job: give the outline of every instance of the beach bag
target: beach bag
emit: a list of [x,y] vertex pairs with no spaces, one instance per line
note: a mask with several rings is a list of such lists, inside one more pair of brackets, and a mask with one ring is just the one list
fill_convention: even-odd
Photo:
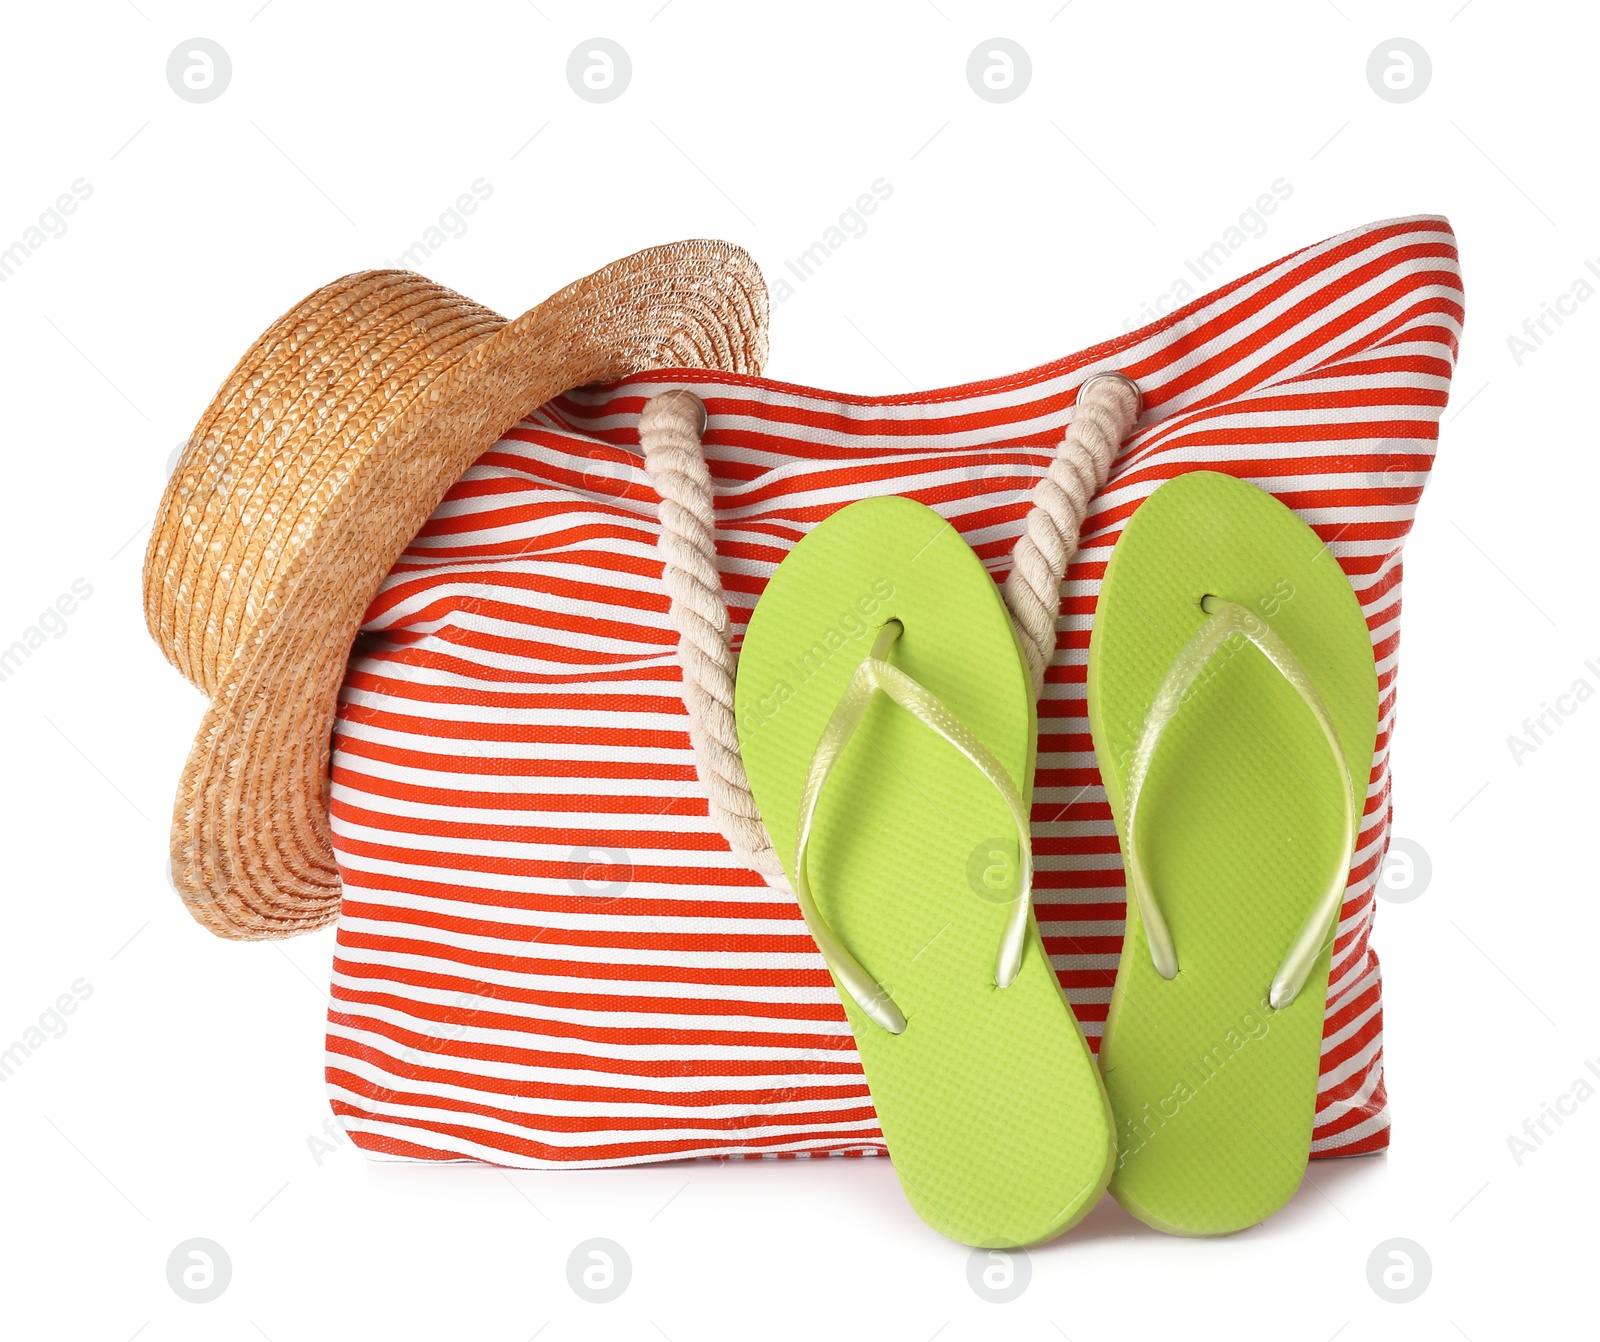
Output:
[[884,1146],[842,1007],[793,899],[743,866],[711,820],[687,731],[678,655],[657,548],[659,500],[639,458],[639,414],[651,396],[686,387],[705,401],[720,577],[737,641],[776,564],[810,528],[852,500],[898,493],[928,504],[956,528],[1001,583],[1030,503],[1090,374],[1116,369],[1138,380],[1144,410],[1089,510],[1062,588],[1058,643],[1042,689],[1033,813],[1034,903],[1042,939],[1091,1045],[1098,1046],[1121,948],[1125,897],[1118,842],[1089,737],[1083,676],[1100,575],[1123,525],[1159,483],[1192,469],[1225,472],[1272,492],[1315,530],[1351,581],[1371,628],[1381,710],[1361,835],[1333,950],[1312,1156],[1368,1153],[1388,1144],[1379,961],[1370,943],[1376,886],[1390,836],[1389,744],[1395,709],[1403,544],[1429,472],[1461,331],[1462,297],[1453,233],[1442,218],[1422,217],[1371,225],[1302,250],[1129,334],[1014,376],[892,397],[848,396],[708,369],[658,370],[560,396],[509,430],[460,480],[384,581],[350,659],[333,743],[330,813],[342,890],[327,1031],[327,1082],[333,1108],[354,1142],[375,1158],[484,1161],[522,1167],[611,1166],[682,1158],[875,1154]]

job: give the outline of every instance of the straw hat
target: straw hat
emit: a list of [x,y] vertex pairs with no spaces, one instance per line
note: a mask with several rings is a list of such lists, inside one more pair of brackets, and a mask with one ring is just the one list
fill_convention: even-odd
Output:
[[766,353],[767,295],[759,271],[743,250],[716,241],[688,241],[642,251],[578,281],[512,322],[412,272],[372,271],[349,275],[313,293],[272,325],[235,367],[198,423],[165,490],[146,555],[143,585],[148,628],[168,659],[211,700],[180,779],[170,840],[173,882],[195,918],[219,936],[240,939],[282,938],[324,926],[338,914],[339,884],[328,819],[330,740],[346,661],[364,612],[393,564],[459,477],[507,428],[562,391],[654,367],[710,367],[758,374]]

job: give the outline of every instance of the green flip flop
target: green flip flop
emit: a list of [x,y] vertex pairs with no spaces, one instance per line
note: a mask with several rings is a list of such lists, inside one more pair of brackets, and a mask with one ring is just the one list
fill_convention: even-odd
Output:
[[1377,681],[1369,629],[1347,577],[1314,532],[1271,494],[1228,476],[1195,470],[1163,484],[1134,512],[1112,552],[1098,598],[1087,668],[1088,709],[1095,750],[1120,839],[1128,885],[1127,934],[1099,1057],[1116,1120],[1120,1155],[1110,1191],[1125,1208],[1155,1228],[1186,1235],[1222,1235],[1253,1225],[1287,1202],[1303,1179],[1312,1134],[1331,949],[1360,825],[1377,729]]
[[1028,810],[1035,756],[1034,701],[1028,669],[998,588],[958,532],[929,508],[903,497],[882,497],[843,507],[805,536],[779,566],[754,610],[741,651],[735,699],[742,754],[754,797],[843,1002],[891,1158],[911,1205],[930,1226],[958,1242],[998,1248],[1040,1243],[1075,1223],[1096,1203],[1110,1176],[1114,1153],[1110,1111],[1089,1050],[1039,939],[1032,915]]

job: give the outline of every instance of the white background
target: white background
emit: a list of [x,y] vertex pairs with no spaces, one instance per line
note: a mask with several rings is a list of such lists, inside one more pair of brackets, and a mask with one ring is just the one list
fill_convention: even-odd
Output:
[[[1545,1324],[1592,1332],[1598,1094],[1517,1164],[1506,1142],[1600,1058],[1593,974],[1596,699],[1517,762],[1506,739],[1580,678],[1600,690],[1591,386],[1600,340],[1600,302],[1583,302],[1520,364],[1506,341],[1600,257],[1592,139],[1599,35],[1591,8],[1482,0],[1030,5],[918,0],[792,5],[474,0],[432,5],[85,0],[7,7],[0,53],[0,248],[18,238],[80,177],[93,194],[0,285],[6,431],[0,646],[81,579],[93,594],[0,688],[6,859],[0,1046],[20,1036],[78,979],[93,992],[0,1086],[0,1331],[15,1338],[658,1338],[1210,1338],[1526,1337]],[[967,1251],[928,1232],[903,1204],[887,1161],[777,1162],[544,1174],[370,1165],[347,1142],[314,1156],[324,1125],[322,1036],[332,931],[280,945],[222,943],[191,922],[164,879],[166,814],[202,703],[143,633],[140,560],[170,454],[249,341],[286,306],[333,276],[396,258],[479,177],[493,188],[467,228],[421,262],[429,275],[509,314],[622,253],[682,236],[719,235],[747,245],[773,279],[879,177],[893,195],[774,315],[771,375],[826,388],[889,392],[1014,371],[1118,333],[1280,177],[1293,195],[1217,276],[1224,281],[1348,226],[1411,212],[1447,212],[1460,234],[1468,329],[1434,475],[1408,547],[1394,799],[1397,831],[1429,854],[1431,884],[1378,910],[1395,1145],[1386,1157],[1315,1164],[1298,1199],[1266,1225],[1221,1242],[1168,1239],[1104,1202],[1077,1231],[1032,1254],[1029,1289],[998,1306],[968,1287]],[[634,1279],[613,1304],[580,1301],[565,1282],[568,1252],[594,1235],[625,1246]],[[1006,105],[977,98],[964,77],[969,52],[999,34],[1031,53],[1032,85]],[[633,81],[612,103],[581,101],[564,77],[569,52],[597,34],[626,47]],[[180,1300],[165,1279],[170,1250],[195,1235],[224,1245],[234,1277],[215,1303]],[[228,50],[233,81],[214,102],[186,103],[166,83],[168,53],[198,35]],[[1422,97],[1395,105],[1368,86],[1368,53],[1396,35],[1422,44],[1434,70]],[[1368,1255],[1395,1235],[1424,1246],[1434,1275],[1419,1300],[1394,1305],[1368,1286]]]

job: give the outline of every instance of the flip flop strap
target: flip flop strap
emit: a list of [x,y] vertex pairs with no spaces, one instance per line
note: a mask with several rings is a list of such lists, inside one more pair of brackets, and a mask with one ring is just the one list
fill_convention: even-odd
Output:
[[[734,712],[735,653],[717,564],[713,492],[702,445],[705,405],[687,389],[674,389],[652,398],[643,409],[639,430],[645,468],[661,500],[659,541],[671,623],[677,634],[690,741],[700,778],[707,791],[710,817],[734,854],[778,889],[787,889],[782,867],[760,816],[742,764]],[[1029,666],[1036,699],[1054,653],[1062,577],[1078,546],[1080,528],[1092,498],[1105,481],[1118,448],[1137,420],[1142,403],[1137,385],[1120,373],[1095,373],[1080,384],[1072,420],[1045,477],[1035,487],[1023,534],[1016,544],[1004,594]]]
[[963,754],[993,786],[1008,810],[1017,835],[1021,876],[996,957],[995,986],[1009,988],[1019,972],[1026,944],[1032,873],[1030,818],[1021,792],[1002,764],[975,734],[932,692],[886,660],[889,651],[902,629],[894,620],[880,630],[873,647],[857,668],[826,725],[811,760],[799,810],[795,861],[797,901],[814,940],[839,984],[873,1022],[894,1035],[904,1031],[907,1022],[888,992],[860,963],[839,938],[818,909],[810,887],[808,857],[814,822],[826,783],[863,718],[874,694],[880,691]]
[[1237,635],[1257,648],[1293,688],[1317,722],[1339,770],[1346,838],[1326,886],[1298,931],[1272,982],[1269,999],[1273,1009],[1282,1009],[1294,1001],[1335,930],[1359,836],[1360,813],[1356,804],[1354,783],[1334,723],[1312,679],[1294,653],[1260,616],[1242,605],[1209,595],[1201,604],[1210,617],[1180,650],[1157,689],[1130,760],[1126,790],[1125,863],[1129,891],[1140,913],[1153,965],[1164,978],[1173,979],[1179,971],[1178,953],[1148,876],[1141,850],[1140,804],[1156,750],[1194,685],[1211,661]]

